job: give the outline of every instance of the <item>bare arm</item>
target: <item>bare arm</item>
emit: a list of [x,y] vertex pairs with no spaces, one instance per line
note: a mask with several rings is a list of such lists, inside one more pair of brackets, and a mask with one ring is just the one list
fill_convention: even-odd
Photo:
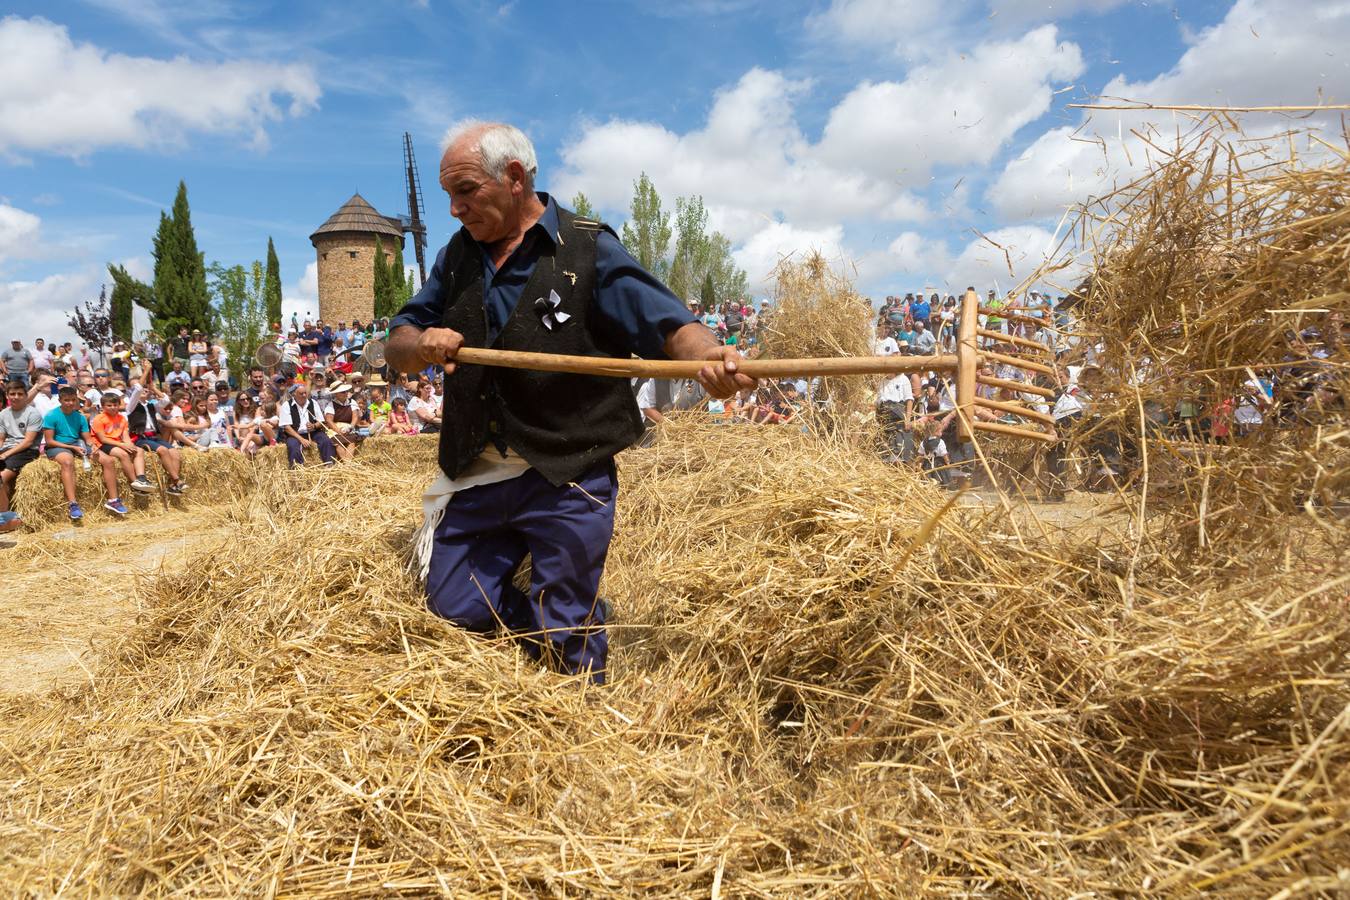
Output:
[[709,394],[718,399],[725,399],[740,389],[755,387],[755,379],[739,373],[740,354],[735,347],[723,345],[707,327],[697,322],[691,322],[668,334],[663,348],[669,358],[677,360],[705,360],[709,363],[700,370],[698,381]]
[[386,359],[390,367],[397,371],[413,373],[432,365],[442,365],[447,374],[454,370],[454,358],[463,343],[463,336],[449,328],[438,328],[420,329],[411,325],[401,325],[393,330],[385,343]]

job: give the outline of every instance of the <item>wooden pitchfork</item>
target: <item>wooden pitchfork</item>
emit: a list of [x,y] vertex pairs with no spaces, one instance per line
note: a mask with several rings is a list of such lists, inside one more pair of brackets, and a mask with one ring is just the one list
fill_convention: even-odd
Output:
[[[834,376],[932,371],[955,372],[961,437],[968,440],[972,430],[1052,443],[1056,435],[1028,427],[979,420],[975,414],[977,407],[1016,416],[1030,422],[1053,426],[1053,416],[1022,405],[978,396],[978,385],[1053,399],[1054,390],[1031,383],[982,375],[979,370],[986,362],[1001,363],[1029,373],[1041,373],[1054,376],[1053,355],[1044,345],[1030,339],[979,328],[977,316],[982,313],[1041,324],[1041,319],[1001,310],[982,309],[975,291],[967,291],[964,297],[956,353],[918,357],[910,356],[809,358],[803,359],[743,359],[738,371],[753,378],[773,379],[794,376]],[[694,379],[707,361],[673,361],[592,357],[464,347],[457,352],[456,363],[625,378],[642,377],[673,379]],[[1009,346],[1009,353],[980,350],[980,337]],[[1025,358],[1028,353],[1042,355],[1049,363]]]

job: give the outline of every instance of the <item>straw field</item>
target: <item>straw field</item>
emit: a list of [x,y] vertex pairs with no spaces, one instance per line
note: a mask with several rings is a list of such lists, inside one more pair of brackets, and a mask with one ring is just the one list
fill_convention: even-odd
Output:
[[1146,535],[1047,541],[1032,524],[973,509],[849,446],[797,431],[689,425],[671,427],[655,446],[622,455],[619,524],[604,588],[617,610],[612,685],[597,689],[540,670],[507,641],[472,638],[425,613],[404,564],[432,449],[325,470],[259,472],[257,491],[229,510],[239,540],[211,545],[138,588],[139,621],[109,646],[85,688],[0,703],[0,879],[36,894],[663,896],[1157,891],[1302,892],[1343,888],[1350,843],[1350,712],[1346,687],[1345,549],[1307,532],[1272,544],[1240,572],[1196,565],[1181,569]]

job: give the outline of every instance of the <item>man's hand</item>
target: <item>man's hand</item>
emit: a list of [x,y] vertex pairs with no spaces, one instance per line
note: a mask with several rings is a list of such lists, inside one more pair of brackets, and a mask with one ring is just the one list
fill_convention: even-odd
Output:
[[313,442],[307,438],[302,438],[301,440],[302,448],[308,449],[309,447],[313,446]]
[[464,340],[461,334],[449,328],[430,328],[423,331],[418,338],[414,351],[423,365],[442,365],[446,374],[453,372],[455,368],[454,359],[459,349],[463,346]]
[[738,369],[742,357],[735,347],[725,346],[700,322],[690,322],[668,334],[664,348],[667,356],[672,359],[710,361],[699,371],[698,380],[709,395],[718,399],[725,399],[741,389],[754,388],[756,380],[740,373]]
[[714,347],[707,351],[703,358],[710,361],[710,365],[705,365],[698,374],[698,380],[708,394],[717,399],[725,399],[734,395],[738,390],[753,388],[756,384],[756,380],[739,372],[739,366],[742,356],[735,347],[731,346]]

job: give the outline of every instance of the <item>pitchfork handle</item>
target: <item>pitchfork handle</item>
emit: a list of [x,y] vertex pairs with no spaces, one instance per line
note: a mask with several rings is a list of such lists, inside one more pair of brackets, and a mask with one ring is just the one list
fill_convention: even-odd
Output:
[[[456,355],[455,362],[508,368],[616,377],[694,378],[712,361],[627,359],[580,356],[462,347]],[[934,370],[956,370],[958,358],[954,355],[917,356],[897,356],[784,359],[747,359],[738,361],[738,372],[753,378],[777,378],[793,376],[880,374]]]

